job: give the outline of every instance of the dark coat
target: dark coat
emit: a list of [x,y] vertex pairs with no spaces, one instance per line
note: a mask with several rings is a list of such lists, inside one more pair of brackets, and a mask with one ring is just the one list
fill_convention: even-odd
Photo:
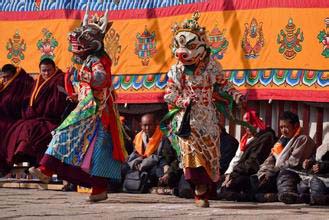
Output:
[[250,143],[247,144],[247,149],[243,154],[237,165],[233,168],[233,172],[230,174],[231,178],[243,175],[244,176],[249,176],[255,174],[259,170],[260,166],[265,160],[268,156],[271,151],[271,149],[276,141],[275,132],[270,128],[268,128],[263,131],[258,132]]

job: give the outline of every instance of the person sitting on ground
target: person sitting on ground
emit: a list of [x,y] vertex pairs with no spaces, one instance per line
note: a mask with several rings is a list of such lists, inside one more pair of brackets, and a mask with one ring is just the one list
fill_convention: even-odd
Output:
[[142,130],[137,134],[134,140],[134,149],[133,153],[129,155],[127,162],[123,169],[123,177],[130,172],[133,171],[147,172],[150,183],[149,187],[153,187],[159,184],[164,185],[171,185],[175,184],[175,178],[174,171],[171,167],[171,163],[174,163],[177,159],[176,154],[169,141],[168,138],[163,135],[155,118],[155,115],[149,113],[142,116],[141,121],[141,126]]
[[234,137],[226,132],[225,128],[222,127],[221,129],[220,140],[220,147],[221,157],[219,163],[220,161],[220,167],[221,173],[225,173],[228,168],[231,161],[235,155],[236,150],[238,149],[239,143]]
[[10,167],[7,166],[6,159],[6,154],[7,150],[6,146],[2,143],[4,140],[9,127],[22,118],[22,111],[26,108],[28,103],[28,99],[32,89],[34,81],[32,77],[26,73],[24,69],[15,66],[11,64],[5,64],[2,68],[0,74],[0,177],[9,171]]
[[329,205],[329,141],[325,141],[321,146],[317,148],[316,153],[313,158],[308,159],[304,160],[303,165],[304,171],[299,171],[292,169],[286,169],[281,171],[278,178],[278,182],[279,200],[287,204],[302,203],[309,203],[312,205]]
[[52,137],[51,133],[61,122],[63,115],[70,103],[66,100],[67,96],[64,90],[64,75],[62,71],[56,68],[54,61],[48,58],[39,61],[40,73],[35,83],[31,94],[30,95],[28,106],[22,113],[22,119],[18,121],[9,128],[3,144],[6,148],[6,157],[5,161],[8,167],[12,167],[14,163],[29,162],[31,167],[37,165],[43,156]]
[[[274,145],[269,156],[260,167],[260,168],[256,175],[251,176],[251,182],[254,192],[256,193],[255,198],[258,202],[268,202],[277,201],[277,179],[280,169],[291,168],[298,170],[302,170],[302,164],[304,160],[311,157],[315,153],[316,146],[313,140],[307,135],[302,135],[298,115],[290,111],[286,111],[279,117],[279,127],[282,135]],[[283,196],[280,200],[282,201]]]
[[249,177],[254,174],[259,170],[259,164],[262,164],[270,152],[272,147],[276,140],[275,132],[270,128],[265,126],[265,124],[257,115],[255,110],[248,110],[244,115],[242,119],[252,125],[256,130],[252,130],[248,128],[245,128],[246,132],[241,139],[239,146],[234,157],[231,161],[229,167],[225,173],[225,179],[218,193],[218,197],[221,199],[232,200],[250,200],[250,191],[251,187],[249,183]]

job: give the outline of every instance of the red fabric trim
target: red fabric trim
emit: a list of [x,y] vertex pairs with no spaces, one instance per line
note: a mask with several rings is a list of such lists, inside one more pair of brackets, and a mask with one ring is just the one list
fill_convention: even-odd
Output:
[[[125,161],[125,157],[123,152],[122,151],[120,138],[119,133],[119,129],[117,123],[116,113],[114,112],[113,105],[113,101],[110,96],[108,100],[108,113],[105,109],[102,113],[102,117],[101,118],[102,122],[105,127],[105,129],[110,130],[111,135],[112,137],[113,151],[112,156],[113,154],[113,159],[123,162]],[[111,72],[111,65],[112,63],[109,57],[105,56],[100,57],[100,62],[103,64],[104,68],[109,75],[110,78]]]
[[49,177],[53,177],[51,176],[55,173],[54,172],[46,168],[45,166],[41,165],[37,168],[43,173],[43,174]]
[[71,75],[70,73],[70,69],[66,69],[68,70],[66,71],[64,81],[65,89],[69,97],[72,97],[74,92],[74,89],[72,83],[70,79]]
[[[210,0],[206,2],[180,5],[162,8],[119,10],[114,10],[109,13],[109,20],[134,19],[148,19],[153,18],[187,14],[192,13],[197,10],[201,12],[217,11],[236,10],[261,9],[262,8],[329,8],[329,1],[325,0],[309,0],[305,1],[295,0],[273,0],[269,1],[263,0]],[[55,19],[76,19],[81,20],[84,14],[84,11],[72,10],[47,10],[49,11],[11,12],[0,12],[0,20],[32,20]]]
[[[248,90],[248,99],[251,100],[285,100],[304,101],[327,102],[329,102],[329,91],[318,91],[314,90],[310,91],[286,89],[249,89],[251,90],[243,89],[238,90],[244,95]],[[122,93],[118,92],[118,99],[115,101],[118,103],[163,103],[164,101],[163,97],[165,93],[164,91],[162,92],[156,92],[150,93],[146,92],[134,93]]]
[[325,102],[329,102],[329,91],[304,90],[284,89],[249,89],[251,90],[245,89],[240,89],[238,90],[244,94],[248,91],[249,92],[248,97],[249,100],[283,100],[304,101]]
[[150,93],[146,92],[144,92],[139,93],[135,93],[131,94],[123,93],[117,93],[118,97],[116,101],[116,103],[164,103],[164,97],[163,97],[165,93],[163,92],[156,92]]

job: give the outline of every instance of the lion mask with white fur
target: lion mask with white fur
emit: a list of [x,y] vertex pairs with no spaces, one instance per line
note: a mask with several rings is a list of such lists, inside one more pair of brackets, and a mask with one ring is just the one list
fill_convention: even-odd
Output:
[[199,12],[195,12],[190,20],[186,20],[181,24],[176,23],[172,28],[173,33],[174,35],[172,45],[172,52],[178,61],[182,63],[184,66],[195,65],[199,64],[203,60],[210,55],[210,49],[207,38],[205,28],[199,26],[198,22],[197,22],[200,16]]

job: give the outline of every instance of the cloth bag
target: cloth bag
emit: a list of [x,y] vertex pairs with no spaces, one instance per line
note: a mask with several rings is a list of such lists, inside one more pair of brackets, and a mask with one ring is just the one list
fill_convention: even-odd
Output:
[[186,109],[183,116],[180,126],[181,127],[178,127],[176,132],[174,133],[181,138],[188,138],[190,136],[191,132],[190,120],[191,108],[191,104],[189,104]]
[[129,193],[146,193],[149,187],[148,180],[148,176],[147,172],[141,172],[137,170],[132,170],[134,171],[130,171],[126,174],[125,179],[123,183],[123,191]]

